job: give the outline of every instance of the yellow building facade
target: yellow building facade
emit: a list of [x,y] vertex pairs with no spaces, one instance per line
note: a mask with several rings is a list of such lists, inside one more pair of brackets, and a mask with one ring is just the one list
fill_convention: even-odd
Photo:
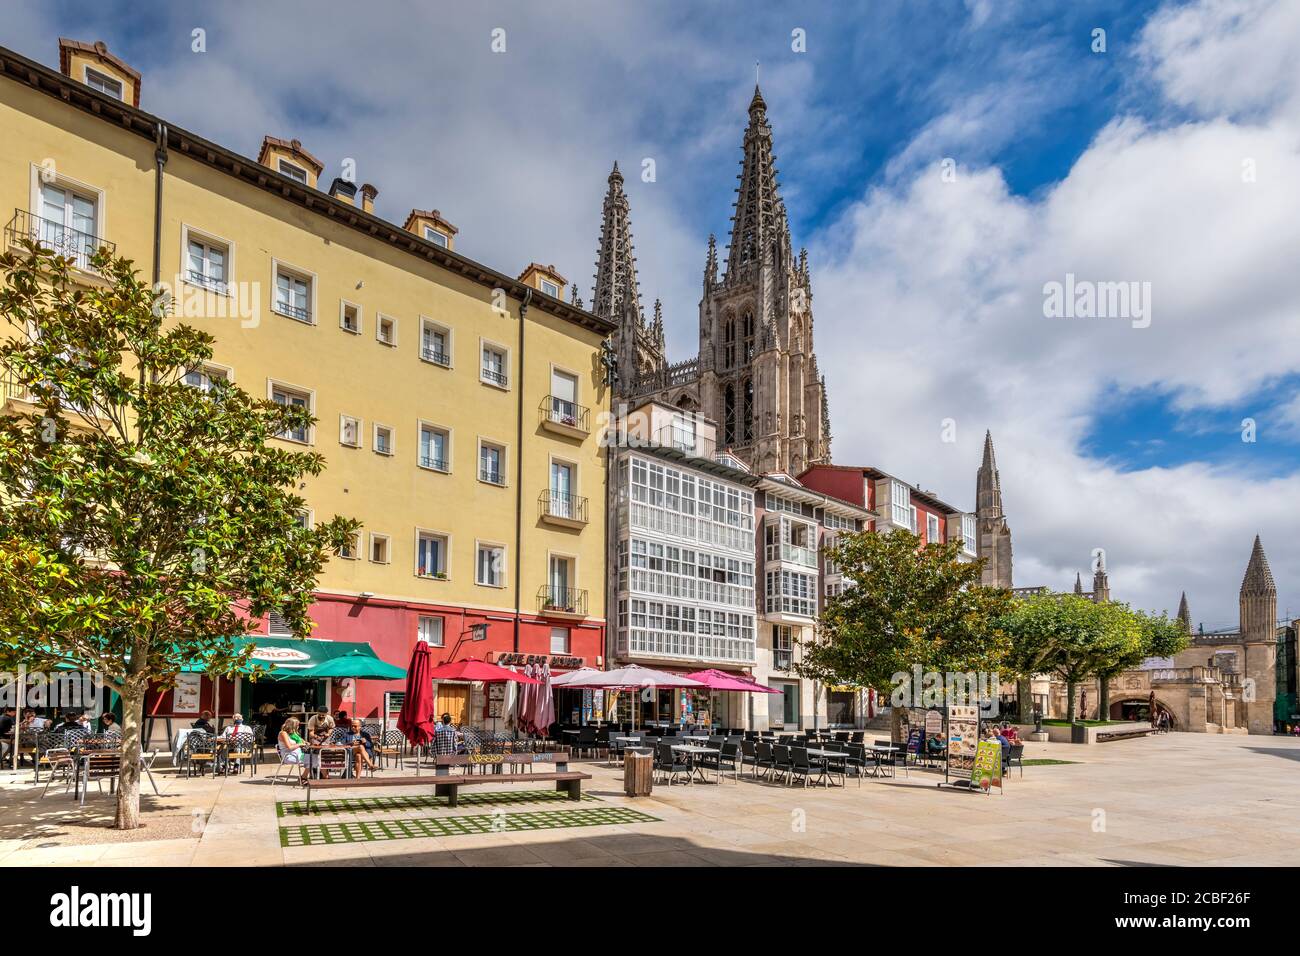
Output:
[[[547,657],[561,667],[604,663],[605,461],[595,429],[609,402],[598,354],[612,325],[565,300],[563,280],[552,266],[531,265],[516,279],[455,253],[456,228],[436,210],[414,209],[403,227],[372,214],[376,188],[335,179],[299,141],[267,135],[257,160],[234,153],[137,109],[142,78],[100,45],[60,41],[62,74],[0,48],[0,198],[8,244],[33,235],[82,262],[103,242],[170,289],[174,316],[216,336],[213,365],[190,375],[197,388],[224,376],[254,395],[310,407],[317,422],[311,430],[283,440],[322,453],[327,469],[300,489],[315,521],[340,513],[361,520],[362,532],[348,555],[332,558],[319,581],[313,638],[369,641],[381,656],[404,667],[416,640],[429,640],[438,659]],[[368,716],[379,708],[376,686],[356,688],[355,711]]]

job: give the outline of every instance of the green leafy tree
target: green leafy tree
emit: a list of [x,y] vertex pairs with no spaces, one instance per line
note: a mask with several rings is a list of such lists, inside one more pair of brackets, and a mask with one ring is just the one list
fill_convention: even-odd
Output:
[[94,280],[72,270],[70,262],[32,244],[0,256],[0,310],[11,332],[0,347],[7,396],[26,399],[0,418],[0,666],[48,670],[58,667],[98,672],[122,699],[124,752],[115,826],[138,827],[142,710],[147,687],[172,687],[180,670],[199,661],[213,674],[242,667],[249,652],[234,654],[228,636],[244,632],[244,617],[279,611],[297,635],[309,634],[312,590],[327,556],[349,540],[358,524],[338,516],[309,530],[301,523],[305,502],[295,493],[301,478],[321,473],[324,457],[272,443],[273,437],[313,423],[307,411],[257,399],[224,381],[205,391],[184,383],[184,374],[212,358],[212,336],[165,320],[166,301],[139,278],[130,261],[102,249],[93,256]]
[[1133,610],[1123,603],[1097,603],[1078,595],[1047,594],[1019,600],[1000,624],[1011,637],[1011,648],[1006,664],[1018,675],[1052,674],[1068,685],[1067,719],[1072,722],[1076,719],[1078,685],[1093,678],[1099,679],[1101,712],[1104,717],[1109,707],[1108,681],[1117,674],[1139,665],[1146,657],[1170,655],[1185,646],[1186,636],[1179,625],[1163,616],[1155,617]]
[[[887,696],[899,673],[910,673],[917,664],[923,671],[996,673],[1009,642],[995,622],[1010,608],[1010,591],[980,586],[982,563],[960,561],[960,543],[920,545],[919,537],[901,529],[888,534],[862,533],[842,535],[830,554],[840,567],[847,586],[826,604],[815,639],[804,643],[802,658],[795,669],[803,676],[827,683],[845,683],[874,688]],[[894,733],[897,740],[902,716],[894,707]]]

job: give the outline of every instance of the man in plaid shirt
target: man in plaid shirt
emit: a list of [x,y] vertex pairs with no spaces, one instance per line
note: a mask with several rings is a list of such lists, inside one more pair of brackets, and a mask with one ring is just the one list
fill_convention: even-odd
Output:
[[434,755],[454,755],[457,751],[457,739],[459,735],[457,729],[452,724],[450,714],[444,713],[441,718],[441,722],[435,725],[434,746]]

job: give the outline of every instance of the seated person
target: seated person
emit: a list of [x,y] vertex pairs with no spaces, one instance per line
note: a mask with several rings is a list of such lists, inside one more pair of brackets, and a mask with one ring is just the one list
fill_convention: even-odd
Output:
[[314,728],[310,719],[308,723],[308,736],[313,743],[323,743],[328,742],[335,728],[334,720],[327,714],[320,714]]
[[356,761],[367,769],[375,771],[375,764],[373,758],[373,743],[369,734],[364,731],[359,720],[354,719],[348,724],[343,726],[342,732],[338,736],[338,743],[351,747]]
[[100,733],[106,735],[110,734],[117,735],[121,735],[121,728],[116,722],[115,715],[111,712],[106,712],[100,716]]
[[285,721],[278,736],[276,746],[282,763],[298,765],[301,769],[300,780],[304,781],[308,778],[314,757],[303,750],[304,739],[298,732],[300,725],[299,719],[290,717]]
[[434,754],[439,755],[450,755],[457,753],[457,746],[460,735],[457,729],[452,723],[450,714],[444,712],[439,723],[435,725],[434,746]]
[[1017,728],[1009,722],[1004,721],[1001,726],[1002,735],[1008,739],[1013,744],[1018,743],[1019,741]]
[[214,734],[215,730],[211,722],[214,714],[208,710],[203,710],[200,717],[191,724],[192,729],[201,731],[208,734]]
[[241,734],[254,735],[255,731],[251,725],[244,723],[243,719],[241,714],[235,713],[232,717],[232,722],[222,730],[222,736],[229,738]]
[[54,727],[54,730],[58,732],[64,732],[84,729],[81,720],[81,716],[78,712],[68,711],[63,716],[61,722]]
[[306,731],[309,737],[315,737],[323,724],[327,722],[332,730],[334,724],[333,719],[329,715],[325,707],[321,707],[308,718]]

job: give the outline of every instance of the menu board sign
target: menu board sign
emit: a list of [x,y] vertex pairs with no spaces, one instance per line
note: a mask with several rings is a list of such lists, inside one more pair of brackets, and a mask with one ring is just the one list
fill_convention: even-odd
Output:
[[978,741],[978,707],[950,705],[948,709],[948,771],[959,777],[967,776],[974,767]]
[[1003,786],[1002,769],[1002,746],[996,739],[979,742],[971,775],[971,786],[988,793],[994,785],[1001,790]]
[[943,715],[941,711],[937,709],[930,709],[926,711],[925,720],[925,735],[927,738],[934,737],[941,737],[943,732]]
[[177,675],[176,683],[173,689],[173,713],[180,714],[195,714],[200,712],[200,695],[202,675],[197,673],[182,673]]

